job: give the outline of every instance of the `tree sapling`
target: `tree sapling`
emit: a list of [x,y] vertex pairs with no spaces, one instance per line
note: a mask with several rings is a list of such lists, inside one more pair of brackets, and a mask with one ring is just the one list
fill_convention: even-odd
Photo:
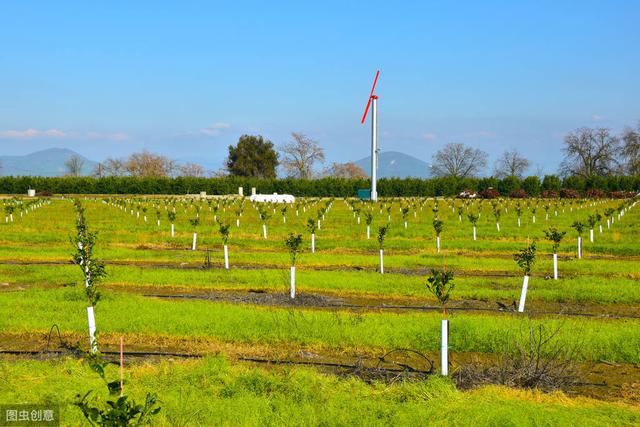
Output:
[[384,242],[385,238],[390,226],[389,222],[388,224],[379,227],[377,239],[379,244],[380,264],[380,274],[384,274],[383,250]]
[[436,234],[436,245],[437,253],[440,253],[440,236],[443,229],[443,221],[442,221],[438,219],[434,219],[432,223],[433,225],[434,230]]
[[575,220],[571,226],[573,228],[577,231],[578,235],[577,241],[577,245],[578,259],[582,259],[582,233],[584,229],[585,225],[582,222]]
[[229,269],[228,247],[227,244],[229,236],[230,231],[230,224],[223,223],[222,221],[218,221],[219,227],[219,234],[221,235],[223,243],[224,261],[225,269]]
[[170,221],[171,225],[171,237],[173,238],[175,234],[175,229],[174,225],[176,217],[176,212],[174,211],[168,211],[167,214],[168,220]]
[[532,267],[535,263],[536,249],[536,243],[534,240],[530,245],[513,255],[514,260],[523,271],[523,282],[518,311],[523,313],[524,309],[528,286],[528,283]]
[[312,218],[308,218],[307,223],[307,228],[309,231],[311,235],[311,252],[315,254],[315,241],[316,221]]
[[426,288],[436,297],[441,307],[443,319],[441,321],[441,374],[445,376],[448,375],[448,345],[449,325],[446,316],[446,304],[454,287],[453,279],[454,275],[451,271],[448,272],[444,270],[432,269],[431,274],[427,280]]
[[554,280],[558,280],[558,260],[557,255],[561,240],[562,240],[566,233],[565,231],[560,232],[557,228],[553,227],[544,231],[545,235],[547,239],[553,242],[553,270]]
[[200,222],[199,216],[189,220],[193,230],[193,234],[192,249],[194,251],[196,250],[197,238],[197,228]]
[[476,238],[476,225],[479,218],[479,214],[469,213],[467,216],[473,227],[473,239],[475,242]]
[[296,292],[295,277],[295,267],[297,255],[300,247],[302,243],[302,235],[299,234],[289,233],[288,237],[285,240],[285,245],[289,251],[291,261],[290,274],[290,297],[292,300],[295,299]]
[[366,235],[368,240],[370,239],[370,228],[373,220],[373,216],[371,212],[365,212],[366,231]]

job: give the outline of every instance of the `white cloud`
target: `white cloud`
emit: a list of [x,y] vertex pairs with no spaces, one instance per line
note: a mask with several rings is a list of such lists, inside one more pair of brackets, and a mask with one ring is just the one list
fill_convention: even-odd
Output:
[[593,113],[591,117],[592,121],[596,121],[595,122],[603,120],[605,118],[601,115]]
[[217,123],[213,123],[211,126],[201,129],[200,132],[201,134],[209,136],[215,136],[219,135],[222,131],[231,127],[231,125],[227,123],[221,122],[215,122]]
[[438,138],[436,134],[431,132],[427,132],[427,133],[422,134],[422,139],[429,141],[432,141]]
[[66,133],[60,130],[56,129],[41,130],[33,129],[28,129],[24,130],[10,130],[0,131],[0,138],[7,139],[21,139],[40,138],[47,137],[60,138],[68,136]]

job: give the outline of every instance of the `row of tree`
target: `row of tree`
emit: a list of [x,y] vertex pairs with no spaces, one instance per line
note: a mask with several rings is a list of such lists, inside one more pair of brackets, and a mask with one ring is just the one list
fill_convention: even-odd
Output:
[[[325,158],[323,149],[317,142],[300,133],[292,133],[292,140],[282,148],[282,161],[271,142],[260,137],[243,135],[236,146],[229,146],[229,155],[226,165],[229,174],[240,176],[252,176],[264,178],[275,178],[278,165],[282,166],[288,176],[305,179],[310,179],[316,176],[332,176],[350,178],[358,178],[366,176],[363,170],[353,163],[335,164],[316,175],[313,170],[317,163],[324,163]],[[563,158],[559,172],[562,177],[577,176],[587,178],[599,176],[626,175],[640,176],[640,123],[636,129],[626,128],[621,135],[614,135],[609,128],[580,128],[564,137]],[[484,151],[458,143],[450,143],[434,154],[430,168],[431,176],[438,177],[471,178],[484,174],[489,156]],[[532,163],[516,150],[506,150],[495,162],[493,176],[497,178],[503,178],[511,176],[523,179]]]
[[[324,151],[317,142],[301,133],[292,133],[292,141],[281,148],[281,155],[276,151],[272,142],[260,136],[242,135],[236,146],[229,146],[229,154],[223,171],[209,173],[201,165],[191,162],[180,164],[165,156],[144,151],[132,154],[126,158],[108,158],[95,166],[91,175],[97,178],[112,176],[155,177],[172,177],[176,176],[191,177],[219,176],[226,175],[265,178],[276,178],[278,165],[283,168],[287,176],[304,179],[325,176],[331,176],[345,178],[366,178],[366,174],[361,168],[353,163],[334,163],[317,174],[313,167],[317,163],[325,163]],[[65,163],[66,175],[76,177],[82,176],[85,162],[80,156],[73,155]]]
[[[200,165],[193,163],[179,164],[175,161],[164,156],[146,151],[131,154],[128,158],[108,158],[104,161],[97,164],[94,168],[92,175],[97,178],[113,176],[156,177],[179,176],[204,177],[206,173],[205,169]],[[77,177],[82,176],[85,161],[77,155],[72,155],[65,163],[66,175]]]
[[[0,177],[0,194],[25,194],[28,188],[34,188],[40,193],[69,194],[196,194],[204,190],[209,194],[236,194],[241,185],[247,193],[253,186],[261,193],[268,193],[292,194],[303,197],[354,197],[359,189],[368,188],[370,183],[369,179],[349,179],[330,177],[315,179],[267,179],[233,176],[212,178],[182,177],[137,177],[126,176],[101,178],[87,177]],[[492,177],[486,178],[461,178],[449,177],[425,179],[411,178],[385,178],[378,181],[378,188],[382,197],[414,197],[456,196],[464,191],[479,192],[492,189],[505,197],[521,189],[527,196],[552,195],[563,189],[570,189],[583,194],[595,189],[607,195],[612,192],[624,191],[625,192],[640,191],[640,176],[619,176],[583,178],[574,176],[563,179],[554,175],[547,175],[542,180],[535,175],[522,180],[513,176],[500,179]]]
[[[637,129],[626,128],[620,136],[612,134],[611,130],[603,128],[594,129],[583,127],[568,134],[564,139],[563,158],[559,172],[562,177],[577,176],[587,178],[598,176],[627,175],[640,176],[640,123]],[[483,173],[487,165],[488,153],[462,144],[451,143],[435,153],[431,167],[431,175],[438,177],[448,176],[462,178],[478,176]],[[500,178],[511,176],[523,178],[532,163],[516,150],[507,150],[497,160],[494,167],[493,176]]]

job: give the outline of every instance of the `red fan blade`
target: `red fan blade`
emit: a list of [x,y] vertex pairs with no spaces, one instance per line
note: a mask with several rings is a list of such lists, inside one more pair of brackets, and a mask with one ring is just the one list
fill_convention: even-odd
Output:
[[371,100],[374,94],[375,86],[376,86],[380,71],[378,70],[377,70],[372,87],[369,99],[366,107],[365,110],[361,123],[364,123],[369,109],[370,108]]
[[370,107],[371,101],[371,97],[370,97],[365,109],[361,122],[363,125],[365,121],[367,116],[368,111]]

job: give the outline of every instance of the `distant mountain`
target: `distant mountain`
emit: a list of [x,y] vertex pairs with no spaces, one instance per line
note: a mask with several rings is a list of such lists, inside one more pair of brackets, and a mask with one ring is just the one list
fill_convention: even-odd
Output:
[[62,148],[52,148],[21,156],[0,156],[0,175],[5,176],[61,176],[66,174],[65,162],[73,155],[79,156],[84,162],[82,169],[82,175],[90,175],[97,163],[88,159],[71,150]]
[[[408,177],[425,178],[429,177],[428,164],[425,162],[412,156],[403,153],[392,151],[379,152],[378,161],[378,178],[396,177],[403,178]],[[355,162],[359,166],[370,176],[371,171],[371,157],[369,156]]]

